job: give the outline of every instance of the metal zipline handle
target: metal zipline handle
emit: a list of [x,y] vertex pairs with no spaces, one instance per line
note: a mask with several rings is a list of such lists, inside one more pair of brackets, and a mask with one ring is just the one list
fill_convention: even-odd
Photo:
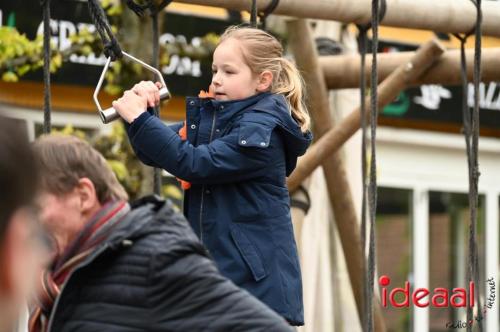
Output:
[[[120,116],[119,113],[112,107],[103,110],[99,102],[98,97],[101,87],[105,77],[105,74],[109,67],[111,62],[111,58],[108,58],[106,62],[97,85],[93,97],[94,101],[98,109],[102,122],[106,124],[111,122],[121,117]],[[147,69],[155,74],[159,79],[162,86],[160,90],[160,100],[170,99],[171,95],[167,87],[162,75],[160,71],[144,62],[134,57],[127,53],[122,51],[123,56],[127,57],[131,60],[140,64]]]

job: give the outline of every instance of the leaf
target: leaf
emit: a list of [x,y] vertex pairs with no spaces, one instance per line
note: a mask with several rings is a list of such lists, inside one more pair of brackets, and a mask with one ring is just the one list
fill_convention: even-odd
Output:
[[17,72],[19,76],[23,76],[26,73],[31,69],[31,66],[28,64],[24,64],[26,65],[23,65],[17,68]]
[[18,82],[18,77],[14,72],[10,71],[3,73],[2,78],[3,81],[8,82]]
[[105,12],[110,16],[117,16],[123,13],[123,9],[121,5],[114,5],[116,6],[112,6]]
[[115,122],[113,125],[111,134],[114,139],[120,143],[122,143],[126,135],[125,129],[121,122]]
[[54,61],[55,67],[56,65],[58,69],[62,64],[62,57],[60,53],[57,53],[57,54],[53,56],[52,60]]
[[121,86],[113,84],[108,84],[104,87],[104,91],[111,95],[115,95],[114,96],[121,94],[121,93],[123,90]]
[[118,180],[121,181],[129,177],[129,173],[127,169],[127,168],[123,162],[116,160],[107,160],[108,163],[113,171],[116,175]]
[[84,131],[77,129],[76,130],[72,124],[67,124],[64,128],[60,129],[52,129],[52,133],[54,134],[67,135],[75,136],[81,139],[86,139],[86,135]]
[[90,45],[84,45],[81,49],[82,56],[83,55],[87,56],[92,53],[92,49]]
[[163,194],[164,196],[178,200],[182,199],[182,193],[180,189],[176,186],[171,184],[168,184],[163,186]]

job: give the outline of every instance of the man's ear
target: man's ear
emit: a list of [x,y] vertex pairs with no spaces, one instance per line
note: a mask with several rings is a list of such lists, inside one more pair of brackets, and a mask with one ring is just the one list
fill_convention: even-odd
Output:
[[271,71],[266,70],[259,74],[259,79],[257,87],[257,91],[262,92],[268,91],[271,87],[273,80],[273,75]]
[[76,189],[79,196],[80,202],[80,209],[82,213],[88,213],[89,211],[93,212],[96,208],[100,206],[100,203],[98,199],[95,187],[92,181],[88,178],[84,177],[79,179]]

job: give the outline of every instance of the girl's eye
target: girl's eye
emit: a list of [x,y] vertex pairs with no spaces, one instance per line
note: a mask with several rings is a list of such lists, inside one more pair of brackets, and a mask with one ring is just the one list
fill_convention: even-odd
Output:
[[213,69],[212,70],[212,74],[216,74],[217,72],[217,70]]

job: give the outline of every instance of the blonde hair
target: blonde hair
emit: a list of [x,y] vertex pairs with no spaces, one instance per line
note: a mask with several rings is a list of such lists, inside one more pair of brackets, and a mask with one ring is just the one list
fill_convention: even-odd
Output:
[[304,83],[301,75],[295,64],[283,57],[283,48],[279,41],[272,35],[262,30],[254,28],[235,26],[230,26],[222,35],[220,39],[219,44],[231,38],[240,41],[244,47],[242,51],[245,62],[251,69],[254,74],[259,74],[267,70],[273,74],[273,81],[271,87],[271,92],[283,95],[287,101],[291,110],[292,117],[295,119],[301,128],[302,132],[309,130],[310,126],[310,118],[304,100]]
[[45,135],[36,140],[33,144],[36,162],[39,168],[42,188],[55,195],[62,195],[68,193],[77,186],[79,179],[86,177],[91,180],[94,185],[99,202],[102,204],[110,200],[128,200],[128,195],[118,180],[103,156],[88,143],[76,137],[65,135],[57,134],[55,135]]

